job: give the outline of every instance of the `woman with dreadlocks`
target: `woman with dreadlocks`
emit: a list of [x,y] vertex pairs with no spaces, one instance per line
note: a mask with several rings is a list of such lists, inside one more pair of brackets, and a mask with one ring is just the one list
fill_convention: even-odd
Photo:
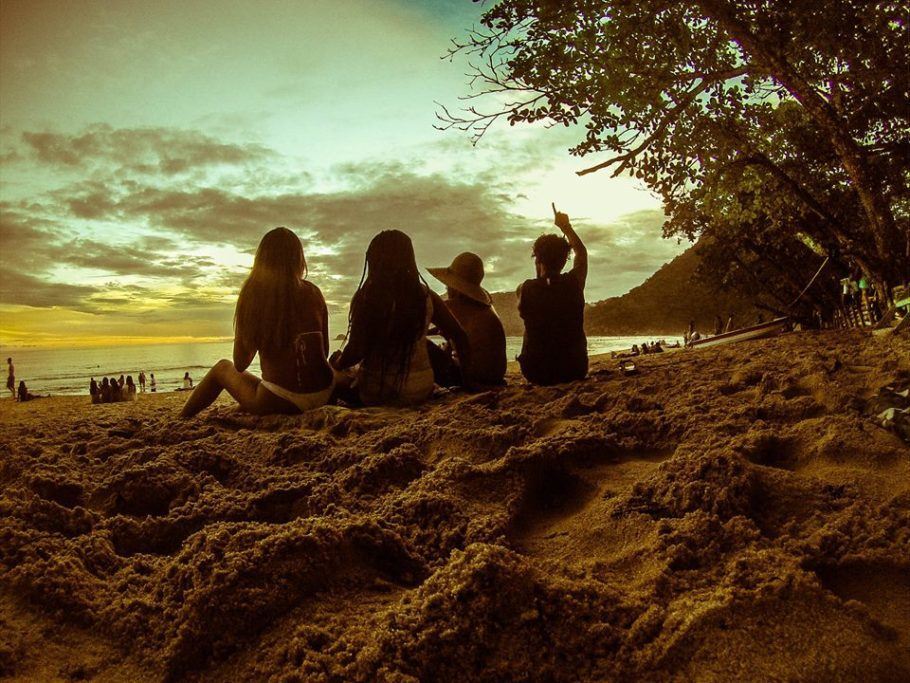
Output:
[[430,290],[419,275],[411,239],[399,230],[385,230],[375,236],[367,250],[362,280],[351,302],[347,343],[343,351],[335,357],[334,367],[342,371],[360,364],[353,373],[352,391],[342,396],[347,402],[349,393],[367,405],[391,404],[412,405],[426,400],[434,390],[434,376],[427,349],[427,330],[432,322],[445,337],[452,340],[464,367],[469,352],[466,334],[439,296]]
[[[328,317],[326,303],[319,288],[306,280],[306,262],[301,242],[295,233],[283,226],[268,232],[260,242],[251,271],[241,289],[236,306],[233,360],[221,359],[203,378],[185,404],[180,416],[191,417],[212,404],[224,389],[247,411],[256,414],[297,413],[324,405],[331,396],[334,386],[334,374],[328,363]],[[263,380],[246,371],[258,351]]]

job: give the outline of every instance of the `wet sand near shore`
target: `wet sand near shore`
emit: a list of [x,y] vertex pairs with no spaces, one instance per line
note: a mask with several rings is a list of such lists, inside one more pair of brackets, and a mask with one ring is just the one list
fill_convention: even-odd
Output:
[[638,357],[639,375],[623,376],[609,357],[595,360],[589,380],[548,389],[521,384],[472,396],[454,393],[414,410],[323,408],[301,416],[254,417],[239,412],[227,397],[191,422],[175,420],[186,394],[140,395],[138,402],[93,406],[85,396],[0,404],[0,675],[15,680],[547,681],[678,680],[900,681],[910,679],[910,447],[864,415],[866,403],[885,384],[910,381],[910,339],[823,331],[731,346]]

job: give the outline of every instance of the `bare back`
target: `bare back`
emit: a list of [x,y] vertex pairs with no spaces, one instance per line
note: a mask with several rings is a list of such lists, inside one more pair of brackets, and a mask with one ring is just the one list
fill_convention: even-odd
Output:
[[[317,286],[302,280],[299,292],[300,299],[297,303],[303,313],[292,343],[282,348],[245,350],[251,360],[257,350],[259,352],[262,378],[297,393],[309,393],[325,389],[332,381],[333,373],[327,361],[328,349],[328,315],[324,298]],[[235,363],[237,349],[235,340]]]
[[484,385],[497,385],[502,383],[507,368],[506,349],[506,340],[503,326],[493,307],[478,304],[460,297],[450,297],[446,302],[447,307],[464,330],[468,338],[471,350],[470,363],[470,372],[475,382]]

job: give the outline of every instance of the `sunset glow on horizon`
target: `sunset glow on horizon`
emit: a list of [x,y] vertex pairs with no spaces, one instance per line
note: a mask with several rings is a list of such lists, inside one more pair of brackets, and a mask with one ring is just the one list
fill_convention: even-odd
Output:
[[[592,302],[629,291],[688,245],[661,238],[661,203],[634,179],[601,173],[578,178],[574,172],[598,160],[571,158],[567,152],[578,132],[560,128],[494,126],[475,148],[463,132],[434,130],[437,101],[456,108],[468,88],[465,63],[441,59],[451,40],[477,21],[482,8],[469,0],[310,2],[96,2],[62,3],[3,0],[0,26],[0,346],[9,347],[218,340],[230,338],[235,301],[261,235],[278,224],[294,229],[304,243],[310,279],[324,291],[331,317],[330,336],[345,332],[348,303],[359,281],[367,243],[378,230],[395,226],[412,236],[420,268],[447,265],[459,251],[475,251],[484,258],[488,291],[511,291],[533,272],[529,245],[539,233],[552,230],[551,201],[570,215],[592,254],[586,299]],[[442,292],[443,286],[425,274],[430,285]]]

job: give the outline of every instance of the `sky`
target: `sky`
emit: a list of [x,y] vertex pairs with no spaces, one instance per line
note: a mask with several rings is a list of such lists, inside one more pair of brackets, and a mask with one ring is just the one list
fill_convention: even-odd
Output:
[[[226,0],[46,2],[42,0],[1,0],[0,5],[0,346],[58,346],[231,338],[235,301],[262,235],[279,224],[293,229],[302,239],[312,281],[322,289],[330,308],[330,335],[345,332],[348,303],[360,279],[366,246],[377,231],[396,227],[411,235],[420,267],[446,266],[460,251],[474,251],[484,258],[488,291],[511,290],[534,273],[529,247],[538,234],[553,230],[550,202],[569,215],[589,250],[591,264],[586,297],[591,302],[627,292],[688,245],[662,239],[660,202],[633,178],[597,173],[578,178],[575,171],[601,160],[572,158],[566,151],[583,133],[563,128],[496,125],[473,147],[467,133],[434,129],[439,103],[456,110],[469,89],[465,59],[443,59],[451,40],[478,22],[482,8],[469,0],[316,0],[241,2]],[[445,288],[423,271],[428,282],[440,292]]]

